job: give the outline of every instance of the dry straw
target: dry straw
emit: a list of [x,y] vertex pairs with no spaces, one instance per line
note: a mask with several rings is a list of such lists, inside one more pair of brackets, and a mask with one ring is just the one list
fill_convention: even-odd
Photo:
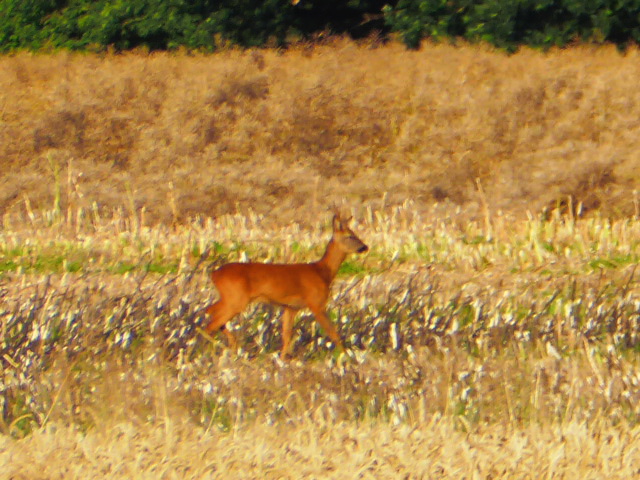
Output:
[[[337,39],[322,46],[278,51],[247,52],[230,50],[213,56],[157,53],[92,56],[65,53],[35,56],[24,54],[0,58],[0,100],[3,125],[0,136],[3,179],[0,185],[0,213],[22,211],[25,192],[36,211],[57,202],[62,210],[75,201],[66,196],[76,188],[92,195],[77,203],[89,207],[93,201],[106,210],[144,206],[149,220],[167,223],[201,214],[218,215],[251,209],[288,221],[304,222],[323,213],[328,203],[362,202],[377,209],[400,205],[410,197],[423,215],[434,202],[463,206],[465,216],[480,218],[487,214],[485,206],[522,215],[556,206],[588,212],[598,210],[619,218],[636,213],[637,165],[640,95],[633,86],[640,75],[636,48],[630,47],[624,55],[612,48],[574,48],[544,53],[525,49],[512,56],[477,46],[429,45],[419,51],[409,51],[394,43],[378,48]],[[65,189],[64,175],[76,182]]]
[[[259,214],[194,219],[188,225],[150,226],[135,212],[105,217],[90,215],[55,216],[37,211],[1,234],[5,272],[0,280],[2,341],[3,462],[13,465],[16,457],[34,466],[47,456],[44,439],[53,436],[71,452],[85,451],[79,464],[126,477],[133,468],[149,474],[183,470],[194,478],[235,468],[248,478],[303,470],[306,477],[340,475],[344,469],[385,479],[394,471],[454,478],[462,474],[501,477],[548,472],[548,477],[561,476],[572,466],[623,476],[634,463],[632,448],[639,401],[637,356],[633,352],[638,342],[637,249],[638,222],[552,215],[549,220],[530,218],[517,221],[499,214],[492,215],[490,227],[484,220],[459,225],[455,216],[419,215],[410,203],[383,211],[365,210],[353,227],[373,247],[369,255],[348,263],[336,282],[330,313],[353,355],[334,357],[312,319],[303,315],[296,328],[295,359],[286,365],[276,356],[280,345],[277,310],[256,306],[232,324],[245,350],[233,358],[219,337],[206,342],[195,330],[203,320],[203,308],[216,297],[205,272],[218,262],[245,258],[290,261],[317,258],[329,232],[292,225],[278,227]],[[338,440],[353,447],[352,460],[336,462],[331,448]],[[136,432],[126,453],[121,452],[113,436],[118,428]],[[213,454],[190,457],[190,442]],[[53,475],[70,462],[62,461],[45,467]],[[389,438],[378,446],[365,443],[372,437]],[[250,437],[258,443],[240,448]],[[275,434],[285,443],[271,443]],[[290,444],[301,445],[293,455]]]

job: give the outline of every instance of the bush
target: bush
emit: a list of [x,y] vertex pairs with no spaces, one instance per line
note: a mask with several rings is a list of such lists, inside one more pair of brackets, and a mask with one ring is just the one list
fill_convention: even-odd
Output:
[[384,6],[385,21],[393,31],[399,32],[402,39],[409,48],[417,48],[423,38],[427,37],[437,40],[465,35],[465,17],[469,11],[472,0],[455,0],[451,1],[445,0],[400,0],[396,7]]
[[197,1],[175,0],[77,0],[64,1],[43,0],[0,0],[0,51],[9,51],[22,48],[37,49],[44,47],[77,49],[114,47],[119,50],[145,46],[151,49],[171,49],[180,46],[212,50],[222,43],[230,43],[244,46],[283,45],[289,36],[309,36],[318,31],[327,30],[332,33],[363,32],[376,27],[385,28],[381,17],[373,22],[363,20],[368,12],[380,13],[384,0],[303,0],[293,4],[291,0],[201,0]]
[[461,38],[476,42],[483,41],[511,51],[524,44],[538,47],[563,46],[575,40],[600,43],[611,42],[623,47],[628,43],[640,41],[640,0],[394,0],[384,7],[384,0],[156,0],[0,0],[0,52],[26,48],[35,50],[44,48],[101,49],[112,46],[120,50],[144,46],[153,50],[180,47],[210,50],[227,43],[245,46],[282,45],[292,38],[310,37],[319,32],[346,33],[356,37],[366,36],[373,31],[396,31],[409,48],[417,48],[424,37],[437,40]]
[[66,2],[53,0],[0,0],[0,49],[5,51],[20,48],[40,49],[46,40],[46,35],[43,31],[43,22],[47,16],[61,7]]
[[221,40],[246,46],[263,45],[270,37],[276,37],[279,42],[283,42],[287,32],[287,17],[292,7],[287,0],[224,0],[215,2],[204,0],[193,2],[182,0],[91,1],[87,0],[77,0],[54,14],[45,22],[55,46],[74,48],[84,48],[90,45],[106,46],[111,45],[118,49],[128,49],[143,45],[151,49],[170,49],[181,46],[213,50]]
[[539,47],[563,46],[575,40],[600,43],[611,42],[622,47],[630,42],[640,41],[640,0],[450,0],[400,0],[396,6],[384,8],[386,24],[394,31],[398,32],[408,47],[417,48],[423,38],[438,39],[460,37],[473,41],[483,41],[511,51],[524,44]]

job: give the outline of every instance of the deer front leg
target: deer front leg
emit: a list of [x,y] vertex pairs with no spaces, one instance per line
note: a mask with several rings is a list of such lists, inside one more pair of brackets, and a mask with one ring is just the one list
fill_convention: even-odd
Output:
[[315,317],[316,321],[321,325],[327,335],[336,345],[338,349],[344,350],[344,345],[337,331],[326,314],[324,308],[320,307],[310,307],[310,308]]

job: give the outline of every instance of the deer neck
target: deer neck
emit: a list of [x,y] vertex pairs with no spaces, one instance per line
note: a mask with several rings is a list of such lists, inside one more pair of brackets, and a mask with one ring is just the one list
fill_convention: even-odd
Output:
[[342,249],[341,250],[332,238],[328,244],[324,254],[320,260],[315,263],[325,281],[329,284],[333,281],[340,267],[347,255]]

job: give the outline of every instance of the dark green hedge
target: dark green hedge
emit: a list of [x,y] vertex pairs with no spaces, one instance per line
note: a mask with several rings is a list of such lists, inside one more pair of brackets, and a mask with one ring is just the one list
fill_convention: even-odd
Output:
[[291,24],[293,6],[286,0],[229,0],[213,1],[155,0],[75,0],[58,2],[47,0],[0,0],[0,48],[5,51],[18,48],[37,49],[45,47],[79,49],[113,46],[117,49],[128,49],[144,45],[151,49],[168,49],[183,46],[194,48],[214,49],[221,42],[230,42],[248,46],[261,45],[272,38],[278,42],[283,42]]
[[472,41],[483,41],[511,51],[523,44],[539,47],[561,46],[573,41],[611,42],[621,46],[640,40],[640,0],[388,0],[237,0],[0,0],[0,50],[69,48],[74,49],[105,49],[108,45],[120,50],[144,46],[153,49],[171,49],[180,46],[212,50],[223,44],[231,43],[244,46],[281,45],[289,40],[312,36],[320,31],[365,36],[376,30],[397,32],[409,47],[418,47],[423,38],[442,39],[463,38]]
[[398,32],[408,47],[414,48],[419,46],[421,40],[425,38],[439,39],[461,37],[471,41],[483,41],[511,51],[521,45],[540,47],[563,46],[574,41],[601,43],[608,42],[623,46],[631,42],[640,42],[640,0],[400,0],[395,7],[384,7],[385,19],[392,30]]
[[[228,43],[245,46],[282,45],[289,39],[302,38],[323,31],[356,35],[366,34],[370,28],[385,28],[381,13],[385,0],[301,0],[294,5],[292,0],[71,0],[64,1],[45,0],[0,0],[0,52],[18,49],[102,49],[110,45],[118,50],[145,46],[151,49],[170,49],[182,46],[211,50]],[[379,13],[372,21],[368,21],[367,13]]]

